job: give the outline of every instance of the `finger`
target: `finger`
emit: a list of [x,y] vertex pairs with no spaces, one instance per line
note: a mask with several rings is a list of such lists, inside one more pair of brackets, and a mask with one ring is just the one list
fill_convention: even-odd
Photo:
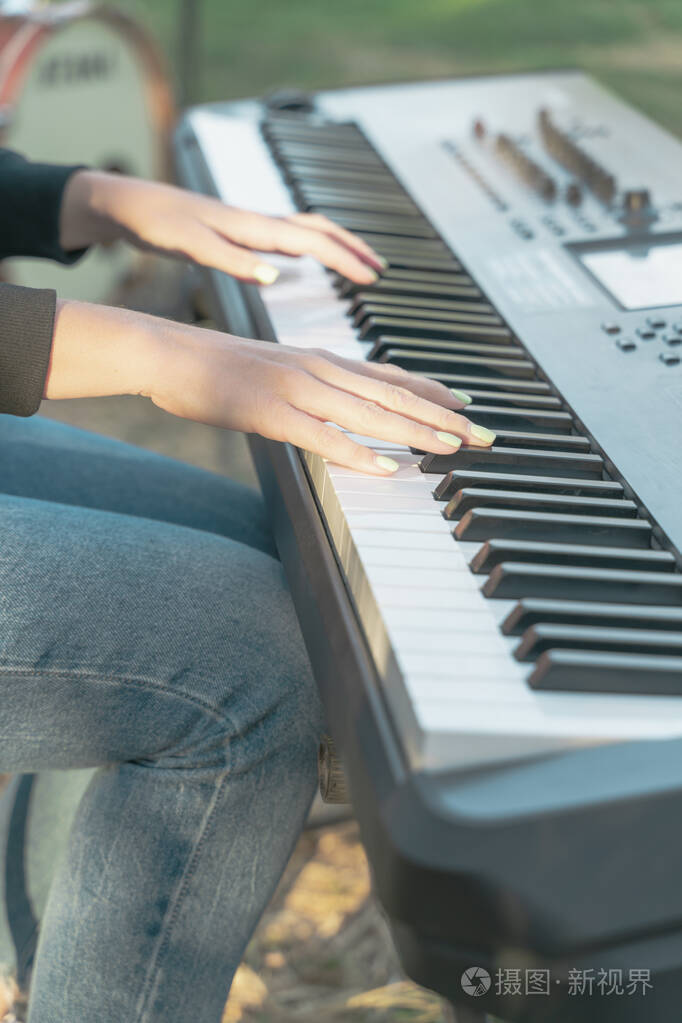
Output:
[[[436,429],[395,412],[388,410],[373,402],[342,391],[306,374],[301,374],[292,380],[287,397],[290,404],[316,417],[323,418],[357,434],[373,437],[400,445],[441,454],[448,454],[458,449],[463,439],[449,431]],[[457,417],[467,424],[463,417]]]
[[410,372],[396,365],[348,359],[322,350],[321,354],[330,361],[353,372],[377,379],[393,383],[406,388],[426,399],[453,409],[460,409],[470,404],[472,400],[465,392],[450,388],[438,381]]
[[[222,208],[223,231],[232,241],[251,248],[293,256],[311,255],[325,265],[357,283],[373,284],[377,279],[377,273],[357,255],[339,241],[324,233],[281,218],[274,218]],[[216,229],[220,230],[221,218],[215,218]]]
[[175,250],[175,254],[187,258],[200,265],[212,267],[244,281],[262,284],[271,284],[278,278],[279,270],[263,260],[260,256],[230,242],[210,228],[192,219],[182,226],[181,236],[184,243],[182,250]]
[[379,271],[386,269],[388,262],[366,243],[363,239],[344,228],[322,214],[308,213],[298,213],[285,218],[287,221],[317,230],[330,235],[369,262],[373,267]]
[[369,448],[352,440],[339,430],[332,426],[315,418],[292,406],[285,406],[280,413],[277,439],[287,441],[306,450],[316,453],[333,462],[366,473],[383,476],[390,476],[399,466],[392,458],[376,453]]
[[428,426],[437,431],[444,431],[456,435],[468,444],[482,446],[491,444],[495,436],[492,431],[482,430],[465,417],[440,404],[422,397],[407,388],[382,380],[347,370],[321,357],[310,357],[304,363],[307,371],[337,389],[361,399],[370,401],[386,410]]

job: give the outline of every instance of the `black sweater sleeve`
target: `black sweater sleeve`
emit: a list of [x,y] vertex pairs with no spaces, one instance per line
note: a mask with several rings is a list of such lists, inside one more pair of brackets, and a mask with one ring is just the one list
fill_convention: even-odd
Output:
[[12,256],[31,256],[48,258],[64,263],[72,263],[83,255],[84,249],[68,252],[64,251],[59,242],[59,215],[63,193],[69,176],[81,167],[28,162],[23,156],[6,149],[0,149],[0,259]]
[[[0,148],[0,259],[11,256],[34,256],[48,258],[64,263],[74,263],[85,250],[65,252],[59,242],[59,216],[64,188],[70,175],[80,167],[31,163],[18,154]],[[0,283],[0,413],[28,416],[37,411],[41,401],[50,358],[57,295],[50,289],[34,289]]]

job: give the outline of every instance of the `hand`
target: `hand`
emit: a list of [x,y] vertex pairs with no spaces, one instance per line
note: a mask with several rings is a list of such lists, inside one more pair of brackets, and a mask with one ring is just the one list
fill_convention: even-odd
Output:
[[309,255],[357,283],[372,284],[386,262],[360,239],[321,215],[300,213],[284,218],[271,217],[225,205],[221,201],[172,186],[115,174],[85,170],[74,173],[67,183],[60,213],[60,241],[66,251],[84,247],[95,242],[108,242],[122,238],[139,248],[213,267],[245,281],[272,284],[278,275],[278,270],[250,249],[294,256]]
[[345,359],[321,350],[305,351],[180,324],[127,310],[63,301],[59,305],[46,393],[49,399],[128,393],[145,394],[158,406],[177,416],[292,443],[359,471],[389,476],[399,465],[342,432],[337,426],[363,437],[373,437],[435,453],[453,453],[461,444],[487,446],[495,439],[493,433],[469,422],[459,411],[467,404],[443,385],[392,366]]
[[166,369],[147,392],[155,404],[175,415],[295,444],[332,461],[366,473],[389,475],[399,464],[343,433],[337,426],[362,436],[373,437],[435,453],[452,453],[462,444],[489,446],[496,435],[456,413],[467,404],[440,383],[416,376],[398,367],[346,359],[321,350],[303,351],[289,347],[238,338],[212,331],[184,328],[166,348]]

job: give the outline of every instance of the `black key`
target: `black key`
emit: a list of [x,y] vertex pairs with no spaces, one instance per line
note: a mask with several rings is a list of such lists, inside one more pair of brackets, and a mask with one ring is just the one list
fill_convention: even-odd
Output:
[[337,167],[349,167],[360,168],[375,167],[385,170],[385,166],[377,155],[371,149],[357,148],[349,146],[327,146],[323,147],[301,142],[282,142],[277,147],[276,156],[286,162],[303,160],[312,164],[325,164]]
[[[508,447],[529,449],[534,448],[545,448],[553,451],[590,452],[590,443],[588,439],[579,435],[546,433],[510,430],[497,430],[495,443],[496,447]],[[466,410],[467,418],[469,415],[469,406]]]
[[[508,328],[471,323],[454,323],[456,322],[369,315],[358,331],[360,339],[370,340],[382,335],[396,334],[403,337],[422,337],[445,338],[450,337],[486,341],[496,344],[508,344],[511,348],[513,341]],[[519,347],[517,356],[522,357],[526,353]]]
[[533,363],[522,359],[506,358],[461,357],[455,354],[450,355],[446,352],[433,352],[391,348],[382,353],[377,361],[398,365],[412,371],[418,370],[430,375],[430,370],[467,374],[474,372],[483,376],[494,378],[505,376],[527,379],[532,377],[535,371]]
[[674,573],[634,572],[607,569],[555,566],[506,562],[495,567],[483,586],[482,591],[486,597],[503,599],[531,596],[564,599],[616,601],[633,604],[670,604],[676,606],[682,605],[682,574]]
[[473,281],[468,274],[461,272],[454,273],[446,272],[431,272],[390,267],[382,273],[382,280],[389,280],[418,283],[432,285],[470,285]]
[[314,211],[323,206],[329,209],[361,211],[367,210],[385,213],[396,213],[407,216],[421,216],[420,212],[409,202],[399,199],[392,199],[388,197],[371,197],[366,194],[362,197],[325,190],[299,189],[298,194],[301,205],[305,211]]
[[[377,251],[387,259],[391,268],[399,268],[415,270],[432,270],[440,272],[462,272],[462,265],[452,257],[444,255],[419,255],[413,251],[392,250],[389,246],[378,246]],[[386,236],[387,240],[391,236]]]
[[528,680],[530,686],[535,689],[651,695],[682,695],[682,658],[646,655],[603,653],[595,651],[551,650],[542,654]]
[[470,375],[462,376],[444,372],[435,372],[429,376],[448,386],[465,389],[470,396],[476,398],[477,403],[489,399],[496,404],[522,404],[529,407],[532,402],[544,402],[543,407],[561,408],[561,404],[558,398],[552,395],[547,383],[537,380],[525,380],[521,381],[505,378],[494,380]]
[[[478,308],[474,311],[462,310],[460,306],[466,304],[450,302],[447,309],[437,308],[430,309],[421,307],[414,307],[412,302],[401,306],[396,306],[389,302],[379,304],[376,300],[363,303],[357,308],[353,316],[354,325],[360,327],[370,317],[392,317],[399,318],[404,321],[419,320],[434,320],[451,324],[468,325],[473,325],[504,330],[499,317],[480,312]],[[422,306],[429,305],[428,300],[422,300]],[[505,336],[510,336],[508,330]]]
[[544,623],[637,628],[649,630],[682,631],[682,609],[655,606],[647,607],[618,604],[603,604],[592,602],[545,600],[528,598],[518,601],[502,623],[502,632],[507,635],[521,635],[532,625]]
[[367,357],[370,361],[382,361],[385,353],[400,350],[412,352],[455,354],[464,352],[489,358],[501,357],[518,359],[522,359],[524,352],[501,345],[495,345],[484,342],[478,342],[473,338],[466,340],[454,340],[430,338],[413,338],[383,337],[376,339]]
[[[623,495],[622,485],[615,481],[595,479],[572,479],[568,477],[558,477],[536,476],[507,473],[481,472],[457,469],[449,472],[439,483],[434,491],[434,496],[437,500],[448,501],[458,492],[466,488],[478,487],[496,490],[527,491],[533,493],[579,496],[589,498],[617,498]],[[629,509],[636,509],[634,502],[616,501],[611,504],[625,505]]]
[[398,215],[344,212],[337,212],[330,208],[319,206],[318,212],[328,216],[343,227],[353,231],[364,230],[370,230],[374,232],[420,238],[430,238],[435,237],[435,232],[425,220]]
[[466,407],[466,415],[473,418],[475,422],[492,429],[500,428],[515,429],[527,431],[570,432],[573,427],[573,419],[569,414],[563,411],[549,411],[523,407],[509,408],[503,406],[485,405],[476,402]]
[[371,246],[381,253],[400,252],[406,255],[410,253],[421,256],[445,256],[453,258],[449,250],[439,238],[429,239],[418,239],[380,234],[375,234],[360,230],[359,235]]
[[[601,516],[591,516],[498,509],[474,508],[464,514],[453,530],[453,534],[458,541],[484,541],[494,539],[513,539],[623,547],[649,548],[651,544],[651,525],[643,519],[632,519]],[[545,593],[536,595],[555,596],[564,595]],[[595,596],[594,599],[618,599]],[[573,599],[588,599],[580,596]],[[524,596],[520,593],[511,596]]]
[[515,472],[525,475],[565,476],[574,477],[584,475],[600,478],[604,469],[602,459],[598,455],[498,447],[494,445],[490,447],[465,447],[446,455],[428,453],[420,462],[421,472],[444,474],[453,469],[474,469],[478,471]]
[[529,628],[514,651],[514,656],[521,661],[535,660],[544,651],[554,649],[594,650],[641,654],[658,654],[682,657],[682,633],[651,631],[636,629],[544,624]]
[[400,314],[402,308],[413,310],[429,309],[435,311],[439,310],[461,314],[472,314],[477,317],[487,316],[487,322],[503,325],[502,319],[494,313],[493,307],[483,302],[472,302],[430,298],[421,298],[417,296],[406,296],[395,294],[386,294],[378,296],[374,293],[366,291],[356,293],[349,306],[349,314],[354,315],[366,306],[381,303],[380,308],[385,309],[391,309],[392,313]]
[[373,285],[361,285],[349,280],[341,282],[338,287],[339,293],[342,298],[355,296],[360,290],[364,291],[370,289],[376,296],[378,301],[382,300],[384,294],[392,294],[426,296],[430,295],[453,299],[475,299],[481,297],[481,292],[475,285],[467,286],[463,285],[459,286],[431,285],[412,282],[401,282],[380,277]]
[[368,190],[364,182],[354,181],[335,181],[329,178],[316,181],[306,180],[297,182],[294,187],[297,194],[306,200],[323,201],[340,197],[344,199],[356,199],[360,201],[390,201],[416,209],[413,202],[405,192],[397,186],[385,183],[380,189],[374,181],[375,188]]
[[369,144],[365,136],[354,125],[346,125],[335,122],[327,124],[314,124],[287,117],[269,119],[263,122],[263,132],[269,139],[289,139],[299,137],[305,141],[313,141],[338,140],[346,144],[356,144],[367,147]]
[[384,167],[367,167],[356,169],[349,167],[337,167],[306,161],[299,160],[287,162],[283,169],[287,178],[296,181],[328,180],[334,182],[348,182],[365,183],[368,188],[377,187],[383,188],[395,182],[394,178],[388,174]]
[[667,551],[648,549],[643,550],[562,543],[541,543],[530,541],[493,539],[484,544],[470,562],[470,568],[476,574],[489,574],[496,565],[506,562],[535,563],[549,565],[567,565],[652,572],[673,571],[675,567],[675,558]]
[[487,489],[480,487],[469,487],[458,490],[443,510],[443,517],[449,520],[460,520],[471,508],[502,508],[564,514],[635,518],[637,514],[637,505],[631,501],[605,498],[585,497],[537,492],[496,489]]

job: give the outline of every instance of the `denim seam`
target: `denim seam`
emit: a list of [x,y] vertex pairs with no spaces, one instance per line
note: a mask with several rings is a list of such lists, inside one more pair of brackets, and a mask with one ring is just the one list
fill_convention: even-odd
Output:
[[160,959],[167,949],[170,939],[170,935],[178,918],[183,899],[190,883],[196,872],[199,856],[202,850],[218,807],[219,801],[229,774],[227,764],[215,792],[213,804],[204,824],[197,842],[190,856],[172,904],[166,914],[166,919],[161,928],[157,946],[151,956],[146,975],[138,1000],[139,1010],[135,1018],[135,1023],[146,1023],[149,1019],[149,1003],[153,993],[154,983],[160,969]]
[[[14,675],[29,675],[47,677],[71,677],[86,678],[107,683],[120,682],[126,684],[148,686],[167,695],[176,696],[200,707],[221,723],[235,727],[235,722],[231,717],[222,715],[211,706],[195,696],[180,690],[173,689],[146,676],[119,675],[115,674],[107,675],[100,673],[75,669],[51,669],[9,668],[5,666],[0,666],[0,677]],[[199,675],[198,677],[209,677]]]

